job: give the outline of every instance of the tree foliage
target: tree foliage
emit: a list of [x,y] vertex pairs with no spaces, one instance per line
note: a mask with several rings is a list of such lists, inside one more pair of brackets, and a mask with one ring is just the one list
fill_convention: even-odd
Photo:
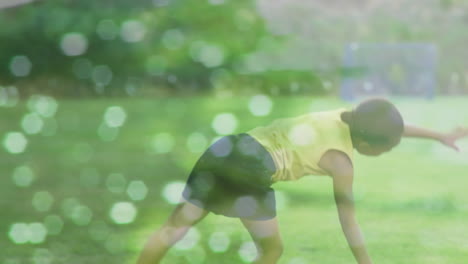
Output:
[[[42,1],[20,8],[3,10],[0,14],[0,23],[9,27],[0,27],[0,60],[6,63],[0,65],[1,82],[6,83],[42,79],[40,78],[66,80],[71,87],[64,88],[56,93],[77,94],[69,90],[84,89],[86,94],[113,94],[134,93],[143,87],[158,87],[152,89],[186,93],[202,92],[213,87],[213,78],[220,70],[233,75],[242,72],[243,62],[246,55],[257,50],[266,37],[271,41],[281,41],[267,31],[264,20],[258,15],[253,0],[210,0],[198,1],[164,0],[130,2],[126,1],[101,1],[83,0],[81,1]],[[17,56],[27,57],[31,64],[30,72],[23,73],[25,65],[13,62]]]

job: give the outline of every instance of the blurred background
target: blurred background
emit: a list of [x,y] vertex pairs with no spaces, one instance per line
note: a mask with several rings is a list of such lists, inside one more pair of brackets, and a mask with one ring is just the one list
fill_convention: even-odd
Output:
[[70,98],[113,96],[180,95],[196,95],[222,91],[235,93],[259,91],[270,94],[335,94],[340,89],[342,77],[351,74],[344,68],[344,47],[353,43],[425,43],[434,45],[437,55],[437,92],[443,94],[467,93],[467,54],[465,45],[468,41],[467,20],[467,2],[462,0],[399,1],[373,0],[293,1],[209,0],[190,2],[174,0],[144,0],[130,3],[126,1],[53,1],[1,0],[1,46],[0,85],[11,86],[22,98],[35,93],[44,93]]
[[[445,130],[460,124],[468,124],[467,98],[468,90],[468,1],[462,0],[208,0],[191,1],[171,0],[109,1],[73,0],[0,0],[0,200],[2,215],[0,222],[0,264],[40,263],[132,263],[152,229],[162,224],[179,198],[187,173],[210,142],[223,135],[243,132],[278,118],[338,107],[349,107],[358,100],[370,95],[391,97],[407,119],[434,129]],[[364,178],[356,185],[363,223],[379,263],[467,263],[468,241],[461,236],[468,232],[463,221],[468,216],[467,199],[463,189],[468,163],[466,152],[457,155],[429,142],[410,142],[386,158],[358,167]],[[306,205],[314,206],[317,228],[302,240],[303,231],[311,229],[303,222],[285,228],[286,253],[281,263],[352,263],[352,257],[340,232],[333,205],[329,181],[306,180],[297,187],[278,184],[278,201],[286,222],[306,218]],[[165,263],[248,263],[256,254],[248,236],[238,223],[210,216],[170,253]],[[388,163],[401,164],[402,172],[388,167]],[[331,238],[318,241],[325,231]],[[450,183],[441,175],[451,175]],[[392,221],[399,221],[401,226],[396,228]],[[413,176],[409,181],[402,171]]]

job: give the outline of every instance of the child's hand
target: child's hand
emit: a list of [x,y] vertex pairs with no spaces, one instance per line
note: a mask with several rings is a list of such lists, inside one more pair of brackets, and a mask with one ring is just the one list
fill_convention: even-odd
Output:
[[443,135],[440,139],[440,142],[445,145],[457,151],[460,151],[459,147],[455,144],[457,140],[468,136],[468,128],[466,127],[459,127],[453,130],[453,131]]

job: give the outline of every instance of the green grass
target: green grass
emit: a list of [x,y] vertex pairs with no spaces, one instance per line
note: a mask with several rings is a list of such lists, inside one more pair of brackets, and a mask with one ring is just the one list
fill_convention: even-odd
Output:
[[[210,141],[217,136],[210,125],[217,113],[230,112],[238,118],[237,132],[242,132],[280,117],[294,116],[312,110],[323,110],[350,105],[331,98],[275,98],[271,115],[256,118],[248,110],[249,97],[229,99],[204,98],[128,99],[61,101],[54,117],[47,118],[43,133],[30,135],[23,132],[29,142],[23,154],[10,154],[3,145],[0,150],[0,186],[2,213],[0,224],[0,263],[132,263],[150,232],[163,223],[173,207],[165,201],[161,195],[167,183],[184,180],[199,154],[188,151],[186,141],[193,132],[201,133]],[[468,163],[468,140],[459,142],[465,152],[455,153],[437,143],[421,140],[407,139],[391,153],[378,158],[356,156],[356,179],[355,188],[359,223],[366,237],[369,250],[376,263],[462,264],[468,262],[468,198],[466,194]],[[331,191],[331,180],[327,177],[309,177],[296,182],[279,183],[274,186],[284,196],[278,217],[286,251],[280,262],[284,264],[315,263],[328,264],[353,263],[353,258],[341,231]],[[239,248],[251,239],[238,220],[210,215],[196,227],[200,235],[198,244],[190,250],[171,250],[164,263],[241,263]],[[459,124],[468,124],[467,98],[439,98],[434,101],[397,99],[396,103],[408,121],[435,129],[445,131]],[[60,216],[64,223],[60,234],[49,234],[42,243],[15,244],[9,236],[12,225],[16,223],[41,223],[50,215]],[[103,141],[97,132],[108,106],[119,106],[126,110],[127,118],[114,141]],[[8,132],[22,131],[21,122],[23,116],[30,112],[25,101],[13,107],[0,109],[1,137],[3,143]],[[128,224],[116,224],[108,214],[115,202],[132,202],[139,211],[135,220]],[[25,165],[33,169],[35,178],[29,187],[17,187],[12,178],[15,168]],[[230,245],[225,253],[213,253],[209,246],[210,235],[221,230],[230,236]],[[125,189],[131,181],[144,181],[150,190],[144,201],[132,201]],[[173,136],[174,144],[170,153],[158,153],[153,146],[155,135],[166,132]],[[39,212],[32,203],[36,193],[46,190],[54,199],[49,209]],[[111,173],[118,173],[124,176],[124,189],[110,192],[106,184]],[[65,207],[72,197],[92,212],[91,219],[77,209],[70,215]],[[87,182],[81,175],[90,171],[95,171],[92,182]],[[57,128],[53,133],[55,120]]]

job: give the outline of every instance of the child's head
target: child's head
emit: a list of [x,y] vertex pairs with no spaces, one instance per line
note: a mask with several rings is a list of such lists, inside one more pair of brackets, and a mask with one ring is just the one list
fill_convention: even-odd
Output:
[[393,104],[384,99],[370,99],[361,103],[350,112],[344,112],[340,118],[349,125],[354,148],[362,154],[367,155],[375,156],[390,150],[400,142],[404,127],[404,122],[399,112]]

